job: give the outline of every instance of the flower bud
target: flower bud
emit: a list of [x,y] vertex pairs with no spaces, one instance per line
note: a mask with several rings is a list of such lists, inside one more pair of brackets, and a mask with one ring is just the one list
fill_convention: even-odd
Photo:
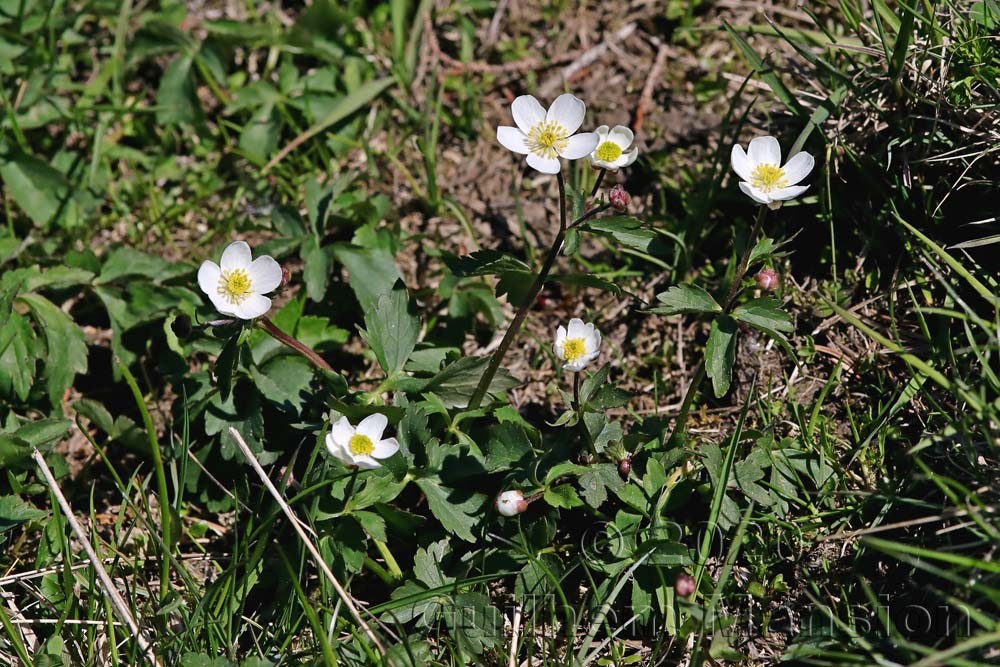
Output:
[[620,211],[625,211],[629,205],[632,198],[622,185],[616,185],[609,191],[609,201],[614,208]]
[[510,517],[521,513],[527,510],[529,503],[525,498],[522,492],[518,490],[501,492],[496,498],[495,503],[496,510],[502,515]]
[[679,597],[688,598],[695,592],[695,581],[693,577],[686,573],[680,573],[675,582],[675,592]]
[[282,276],[281,281],[279,285],[281,288],[285,287],[290,283],[291,277],[290,271],[287,268],[283,267],[281,268]]
[[771,268],[765,268],[759,272],[753,277],[758,287],[764,291],[771,292],[775,291],[780,286],[780,278],[777,272]]
[[631,455],[628,455],[619,461],[619,472],[622,477],[627,479],[631,471]]

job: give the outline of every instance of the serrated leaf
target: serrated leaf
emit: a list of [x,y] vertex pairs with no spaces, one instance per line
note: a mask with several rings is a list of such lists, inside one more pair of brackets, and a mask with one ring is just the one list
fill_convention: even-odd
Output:
[[399,281],[391,291],[379,297],[375,308],[365,312],[365,328],[363,335],[386,374],[391,375],[402,369],[416,345],[420,330],[420,319],[411,312],[411,304],[406,288]]
[[10,313],[6,322],[0,329],[0,395],[27,401],[35,377],[36,365],[36,337],[29,319],[17,313]]
[[44,227],[65,208],[66,202],[71,196],[70,188],[64,174],[36,157],[15,151],[0,158],[0,179],[4,184],[6,193],[28,216],[37,226]]
[[447,531],[468,542],[476,542],[472,529],[478,522],[478,517],[470,514],[470,512],[481,512],[484,498],[481,494],[472,494],[461,500],[453,499],[449,496],[454,493],[446,489],[436,480],[428,478],[419,478],[416,483],[426,496],[429,509]]
[[442,258],[450,270],[457,276],[462,277],[494,275],[509,271],[521,271],[531,273],[531,268],[527,264],[507,254],[494,250],[481,250],[462,256],[458,256],[448,253],[443,253]]
[[0,534],[23,522],[42,518],[48,515],[48,512],[39,509],[15,495],[8,495],[6,496],[0,496]]
[[86,340],[82,331],[68,315],[47,299],[37,294],[22,294],[17,298],[27,305],[44,334],[47,352],[44,372],[47,382],[50,401],[53,406],[59,406],[64,393],[72,384],[77,373],[87,373],[87,351]]
[[350,284],[363,310],[373,308],[379,296],[391,290],[396,282],[402,278],[391,252],[384,248],[364,248],[353,246],[339,245],[334,248],[335,257],[347,268]]
[[[468,405],[468,401],[478,384],[489,361],[489,357],[464,357],[450,364],[431,379],[406,378],[397,382],[397,388],[403,391],[414,393],[433,392],[447,408],[461,408]],[[510,375],[506,370],[500,368],[492,380],[487,393],[494,395],[520,385],[520,381]]]
[[316,302],[322,301],[326,291],[330,273],[330,262],[327,254],[314,238],[310,237],[301,247],[301,256],[304,264],[303,273],[303,279],[309,299]]
[[771,298],[759,298],[746,302],[733,310],[732,315],[735,319],[767,332],[773,331],[790,332],[794,329],[791,318],[786,312],[782,310],[780,302]]
[[563,484],[545,490],[543,498],[545,502],[554,507],[571,509],[583,505],[583,502],[573,487],[568,484]]
[[729,316],[722,316],[715,319],[712,323],[710,332],[705,351],[707,375],[712,380],[715,397],[720,398],[726,394],[730,387],[735,358],[737,326]]
[[651,312],[667,315],[686,313],[716,313],[721,312],[722,308],[709,293],[702,288],[695,285],[678,285],[670,288],[666,291],[657,295],[657,299],[665,305],[652,308]]

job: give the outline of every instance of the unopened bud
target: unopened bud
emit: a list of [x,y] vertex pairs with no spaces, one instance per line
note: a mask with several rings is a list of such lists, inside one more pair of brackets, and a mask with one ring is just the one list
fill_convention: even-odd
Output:
[[777,272],[771,268],[766,268],[758,272],[754,277],[755,281],[758,287],[763,290],[769,292],[775,291],[780,286],[780,278]]
[[695,581],[693,577],[686,573],[680,573],[675,582],[675,592],[679,597],[688,598],[695,592]]
[[622,477],[627,479],[631,471],[631,455],[627,455],[626,457],[622,459],[619,463],[619,472]]
[[285,287],[290,283],[291,277],[290,271],[287,268],[283,267],[281,268],[282,276],[281,281],[278,287]]
[[518,490],[501,492],[496,498],[495,503],[496,510],[502,515],[510,517],[521,513],[527,510],[529,503],[525,498],[522,492]]
[[629,205],[632,198],[622,185],[616,185],[609,191],[609,201],[614,208],[620,211],[625,211]]

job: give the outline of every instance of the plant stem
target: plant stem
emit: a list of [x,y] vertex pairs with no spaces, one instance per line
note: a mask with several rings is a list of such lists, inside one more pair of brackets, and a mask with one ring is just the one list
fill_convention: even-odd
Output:
[[261,327],[277,340],[283,344],[297,351],[311,361],[314,365],[323,370],[333,372],[332,367],[317,353],[309,347],[283,331],[276,326],[270,319],[265,316],[259,319]]
[[[525,296],[524,301],[517,311],[502,340],[493,354],[486,370],[468,403],[468,410],[474,410],[479,407],[506,353],[543,286],[560,251],[567,229],[567,221],[565,187],[562,172],[556,174],[559,193],[559,229],[543,265]],[[589,215],[586,214],[572,224],[577,224]]]
[[116,364],[129,387],[139,410],[146,430],[152,456],[157,485],[157,500],[160,512],[160,520],[164,553],[161,559],[160,598],[161,603],[166,597],[170,587],[170,560],[173,550],[171,511],[170,502],[163,459],[154,424],[134,376],[123,362],[116,358]]
[[598,175],[589,197],[591,199],[595,196],[599,189],[605,176],[607,169],[601,169]]
[[[722,314],[729,314],[732,310],[742,282],[748,269],[750,254],[755,246],[768,210],[768,206],[760,205],[754,224],[739,262],[731,285],[723,305]],[[695,394],[706,375],[706,370],[704,356],[698,364],[693,378],[685,394],[681,407],[670,436],[670,441],[682,431],[685,426]]]
[[579,396],[580,378],[580,372],[574,372],[573,389],[573,407],[579,417],[581,413],[581,408]]

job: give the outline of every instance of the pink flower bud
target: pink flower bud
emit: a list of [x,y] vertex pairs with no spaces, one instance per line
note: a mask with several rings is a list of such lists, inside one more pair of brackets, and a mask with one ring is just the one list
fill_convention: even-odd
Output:
[[622,185],[616,185],[609,191],[609,200],[612,206],[619,211],[626,211],[631,201],[631,196]]
[[627,479],[631,471],[631,455],[628,455],[619,462],[619,472],[622,477]]
[[680,573],[675,582],[675,592],[679,597],[688,598],[695,592],[695,581],[693,577],[686,573]]
[[287,268],[283,267],[281,268],[282,276],[281,281],[278,287],[285,287],[290,283],[291,277],[290,271]]
[[778,273],[772,268],[766,268],[758,272],[754,277],[755,281],[758,287],[763,290],[769,292],[775,291],[780,286],[780,278]]
[[526,511],[529,505],[522,492],[518,490],[501,492],[496,498],[495,503],[496,509],[501,515],[511,517]]

